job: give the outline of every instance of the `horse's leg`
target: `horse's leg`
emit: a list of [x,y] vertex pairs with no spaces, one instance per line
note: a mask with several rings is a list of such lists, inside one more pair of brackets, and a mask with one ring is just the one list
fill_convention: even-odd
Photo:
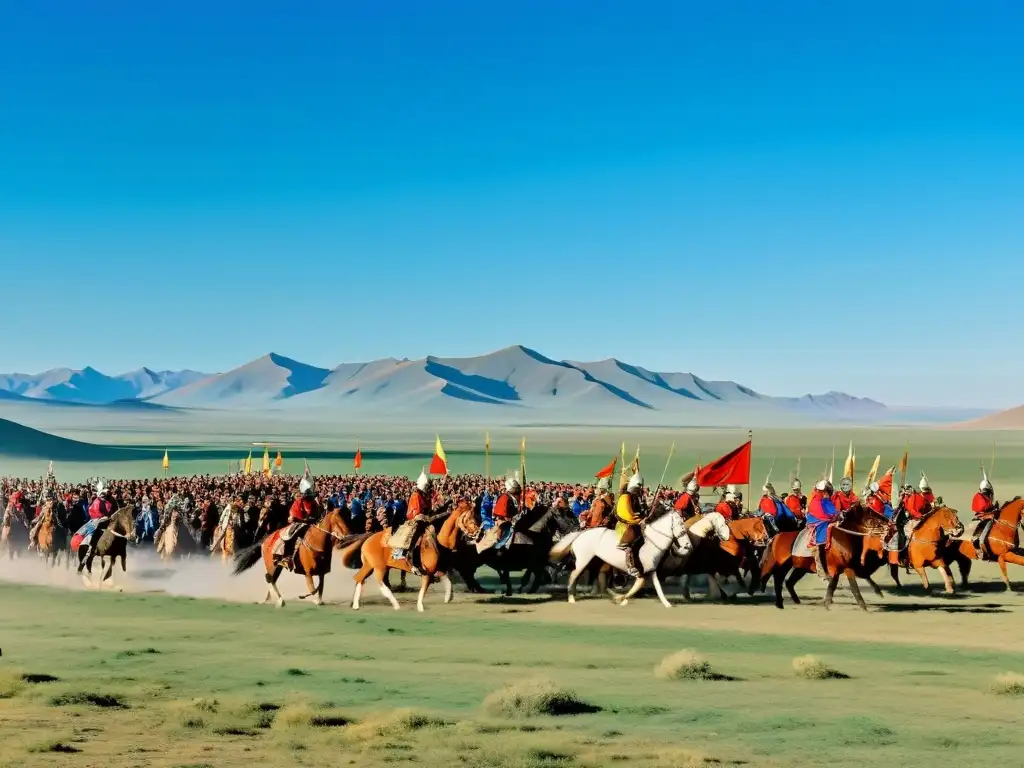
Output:
[[788,567],[784,565],[776,565],[772,570],[771,575],[774,590],[776,607],[780,610],[784,608],[782,593],[782,589],[783,583]]
[[513,590],[511,582],[510,573],[508,569],[503,569],[498,572],[504,587],[504,596],[509,597],[513,596]]
[[867,607],[860,591],[856,576],[851,569],[847,569],[845,572],[852,592],[857,603],[860,606],[862,610],[867,611]]
[[446,573],[440,577],[444,590],[444,603],[447,604],[451,602],[453,598],[453,585],[451,580]]
[[824,600],[824,606],[828,611],[832,603],[833,597],[839,578],[842,573],[842,571],[837,570],[835,574],[830,578]]
[[926,595],[930,593],[930,586],[925,567],[922,565],[913,565],[914,569],[921,580]]
[[265,574],[265,580],[268,586],[265,596],[262,603],[266,603],[271,599],[273,592],[272,583],[276,581],[280,573],[281,569],[280,567],[275,567],[272,562],[265,557],[264,562],[266,571]]
[[933,566],[937,568],[943,576],[945,589],[945,594],[955,594],[955,588],[950,566],[943,559],[939,558],[933,561]]
[[890,575],[896,586],[896,587],[902,591],[904,591],[904,588],[900,580],[899,575],[899,565],[897,564],[890,563],[889,567],[890,569]]
[[880,588],[873,580],[870,576],[863,577],[872,588],[876,596],[884,599],[884,593]]
[[623,606],[627,604],[629,599],[635,595],[641,590],[645,583],[645,578],[642,576],[635,579],[635,582],[628,592],[621,596],[616,598],[618,604]]
[[969,584],[969,575],[973,564],[971,559],[958,554],[956,558],[960,571],[961,577],[961,585],[963,590],[967,591],[970,589]]
[[304,576],[306,581],[308,593],[305,595],[300,596],[300,599],[304,599],[308,597],[315,596],[316,592],[316,588],[312,574],[308,570],[304,569]]
[[672,604],[667,599],[665,595],[659,578],[656,570],[652,572],[652,581],[659,599],[666,608],[671,608]]
[[681,581],[682,589],[682,593],[683,597],[686,602],[692,602],[692,598],[690,594],[689,587],[689,582],[690,578],[689,574],[684,574]]
[[576,585],[577,581],[589,564],[589,560],[582,565],[578,562],[576,567],[569,576],[567,584],[567,588],[568,602],[573,605],[576,601]]
[[421,584],[417,601],[417,611],[422,613],[425,610],[424,605],[424,598],[432,579],[430,575],[424,573],[421,577]]
[[[386,564],[373,570],[378,582],[379,589],[382,594],[391,604],[394,610],[399,610],[400,606],[389,585],[388,580],[388,575],[389,571]],[[406,572],[401,570],[403,580]]]

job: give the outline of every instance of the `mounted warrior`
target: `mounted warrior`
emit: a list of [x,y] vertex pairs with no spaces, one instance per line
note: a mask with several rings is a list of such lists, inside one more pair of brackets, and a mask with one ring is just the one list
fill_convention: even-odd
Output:
[[802,485],[799,478],[794,478],[791,485],[791,490],[783,500],[786,505],[799,520],[805,517],[808,506],[808,499],[802,492]]
[[86,525],[77,533],[88,539],[88,548],[81,560],[89,565],[90,569],[92,560],[95,555],[95,547],[109,524],[110,518],[114,512],[113,504],[110,490],[103,480],[98,480],[94,488],[95,496],[88,509],[89,520]]
[[620,494],[616,507],[618,546],[625,552],[628,575],[639,579],[642,575],[639,565],[639,553],[644,541],[642,526],[649,513],[645,499],[643,477],[635,471],[627,483],[624,493]]
[[583,529],[605,525],[614,513],[615,497],[611,490],[611,484],[609,478],[605,477],[598,480],[594,499],[589,508],[582,513],[579,517],[580,528]]
[[320,519],[322,515],[322,509],[315,497],[315,483],[307,466],[306,470],[299,483],[299,496],[294,501],[289,511],[288,525],[278,539],[278,551],[274,553],[276,564],[281,565],[292,560],[295,553],[296,542],[300,540],[311,523]]
[[974,544],[978,552],[982,552],[989,533],[1000,508],[999,504],[995,499],[993,486],[990,481],[984,466],[982,466],[982,478],[978,491],[972,499],[971,510],[977,523],[973,537]]
[[837,510],[841,512],[850,509],[859,501],[859,497],[853,489],[853,479],[848,475],[841,478],[840,483],[839,490],[834,493],[832,497],[832,501]]
[[700,495],[700,488],[696,478],[691,477],[686,484],[685,489],[676,500],[674,504],[674,509],[680,513],[684,520],[688,520],[700,514],[701,514]]
[[514,529],[525,508],[523,488],[517,473],[505,480],[504,492],[496,500],[492,511],[493,525],[484,535],[477,545],[477,552],[481,553],[491,548],[508,549],[514,537]]
[[392,550],[392,560],[397,561],[407,560],[410,549],[414,552],[413,561],[409,563],[414,575],[420,575],[419,563],[415,562],[415,553],[418,549],[418,544],[423,532],[427,517],[431,514],[431,501],[432,481],[423,468],[406,505],[405,521],[391,535],[387,544]]
[[815,563],[817,573],[822,580],[828,582],[830,578],[826,563],[828,532],[829,526],[839,514],[831,499],[833,489],[827,480],[821,480],[816,484],[807,508],[807,523],[812,529],[815,547]]

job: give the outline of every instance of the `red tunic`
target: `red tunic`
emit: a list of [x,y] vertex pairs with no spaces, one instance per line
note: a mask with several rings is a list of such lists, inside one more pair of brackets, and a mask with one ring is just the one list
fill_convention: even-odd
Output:
[[418,489],[414,489],[411,493],[407,507],[407,520],[412,520],[419,515],[426,515],[430,513],[431,506],[426,494]]
[[913,492],[904,499],[904,507],[910,516],[915,519],[919,519],[925,515],[930,510],[931,505],[923,493]]
[[971,508],[973,513],[976,515],[986,514],[994,511],[994,503],[986,496],[980,492],[977,492],[973,498]]
[[852,491],[848,493],[842,491],[838,491],[833,494],[832,499],[834,505],[838,511],[844,511],[850,509],[858,502],[858,495]]
[[289,516],[292,520],[299,522],[303,522],[318,515],[319,511],[319,504],[315,499],[299,498],[294,501],[290,509]]
[[791,493],[784,498],[784,502],[789,509],[798,517],[804,517],[804,511],[806,507],[807,501],[806,497],[802,495],[798,495]]
[[884,515],[885,507],[885,502],[878,494],[871,494],[865,499],[864,503],[871,509],[880,515]]
[[110,516],[113,511],[113,504],[105,499],[95,498],[91,504],[88,512],[90,519],[97,519]]
[[497,519],[506,520],[516,513],[515,500],[507,493],[502,493],[498,498],[495,503],[492,514]]
[[766,496],[762,496],[759,503],[759,510],[762,514],[774,517],[777,515],[777,510],[775,502],[771,497]]
[[699,508],[697,503],[693,496],[688,493],[684,492],[677,499],[674,504],[674,510],[684,513],[690,510],[695,512],[699,512]]
[[725,519],[729,520],[733,519],[734,513],[732,505],[725,501],[721,501],[715,507],[714,511],[720,513]]

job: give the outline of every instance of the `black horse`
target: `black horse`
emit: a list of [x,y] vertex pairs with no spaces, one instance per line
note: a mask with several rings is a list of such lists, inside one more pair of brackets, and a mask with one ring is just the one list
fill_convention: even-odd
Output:
[[539,503],[526,511],[516,524],[513,542],[506,547],[495,546],[478,553],[474,545],[465,547],[464,567],[459,569],[464,578],[468,575],[471,589],[477,585],[472,575],[477,568],[486,566],[497,572],[504,587],[504,596],[511,596],[513,592],[510,576],[511,572],[519,571],[523,573],[519,592],[536,593],[545,581],[552,580],[548,570],[548,555],[557,535],[565,534],[577,526],[575,518],[569,510],[562,510]]
[[83,569],[91,576],[93,559],[99,556],[103,573],[98,583],[94,585],[87,576],[83,575],[83,579],[88,586],[96,586],[99,590],[111,577],[115,562],[120,559],[122,572],[126,572],[126,554],[128,541],[137,542],[133,507],[126,506],[111,515],[105,527],[98,535],[94,533],[91,545],[79,544],[77,550],[79,563],[77,572],[81,574]]

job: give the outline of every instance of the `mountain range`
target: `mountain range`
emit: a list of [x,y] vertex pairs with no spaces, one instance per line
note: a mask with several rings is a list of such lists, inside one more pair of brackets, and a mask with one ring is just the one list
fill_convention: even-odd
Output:
[[769,397],[732,381],[709,381],[690,373],[656,372],[612,358],[594,362],[556,360],[518,344],[478,357],[457,358],[385,359],[320,368],[272,353],[227,372],[210,374],[194,371],[155,371],[147,368],[111,377],[90,367],[81,370],[57,369],[38,374],[0,374],[0,399],[61,404],[117,406],[144,405],[181,409],[316,409],[369,418],[465,418],[533,420],[551,423],[578,423],[627,421],[717,424],[729,413],[741,422],[756,414],[777,416],[779,420],[879,422],[888,420],[892,413],[882,403],[837,392],[793,397]]

